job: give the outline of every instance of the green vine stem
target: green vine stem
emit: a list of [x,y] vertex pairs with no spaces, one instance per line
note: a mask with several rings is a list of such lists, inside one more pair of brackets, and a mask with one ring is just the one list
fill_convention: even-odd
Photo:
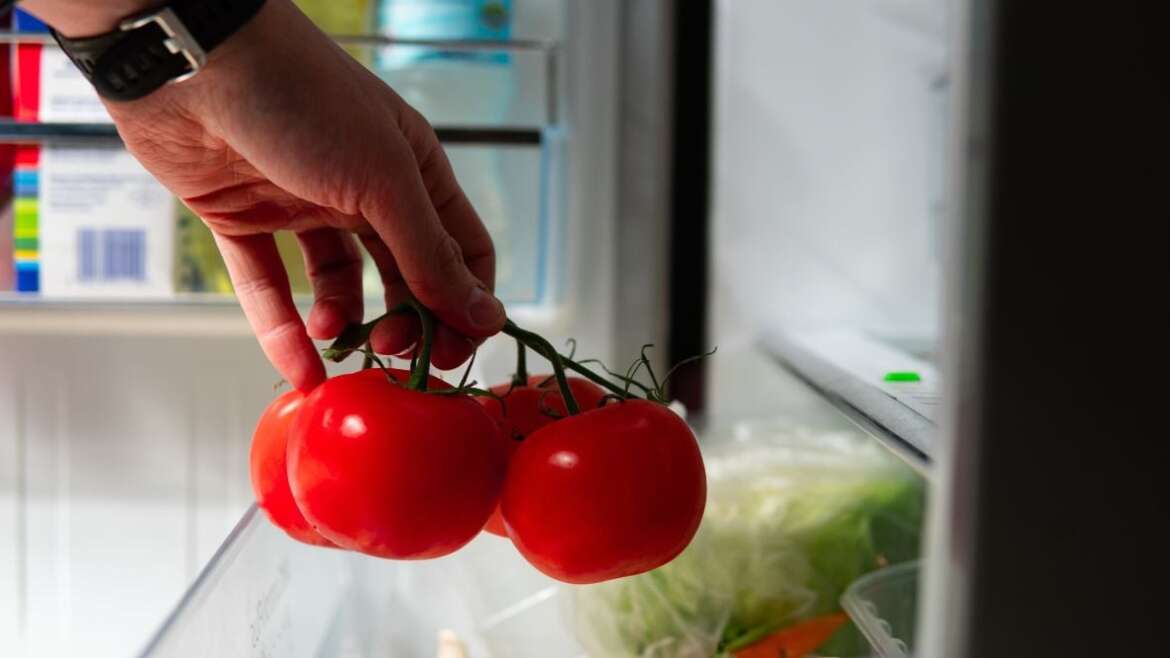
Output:
[[581,364],[595,364],[603,370],[609,376],[617,379],[627,385],[627,387],[631,385],[640,389],[644,395],[648,395],[652,393],[652,389],[641,382],[633,378],[614,371],[609,368],[599,359],[592,358],[590,359],[585,359],[579,362]]
[[431,362],[431,356],[436,326],[436,318],[432,312],[412,297],[404,303],[409,306],[418,314],[422,330],[421,346],[416,353],[417,360],[407,384],[408,389],[422,392],[426,392]]
[[362,366],[363,370],[371,369],[374,365],[374,355],[372,347],[368,341],[364,344],[364,352]]
[[563,398],[569,415],[577,415],[579,411],[579,406],[572,393],[564,373],[564,364],[561,357],[550,343],[541,336],[532,332],[522,329],[509,319],[505,323],[502,332],[514,338],[543,356],[551,363]]
[[563,362],[565,367],[579,374],[605,389],[622,400],[630,398],[631,394],[626,390],[618,386],[611,381],[587,368],[579,363],[571,360],[566,359],[563,355],[558,355]]
[[[324,358],[334,362],[340,362],[367,343],[372,332],[379,322],[387,317],[412,312],[418,314],[423,331],[422,344],[416,353],[407,387],[425,392],[436,321],[434,315],[417,301],[411,298],[388,310],[386,314],[360,325],[349,325],[332,344],[322,352]],[[628,390],[572,359],[572,355],[566,356],[561,354],[544,338],[538,334],[521,328],[509,319],[501,332],[517,340],[519,353],[517,357],[517,375],[525,375],[524,382],[513,381],[514,385],[527,385],[525,348],[531,349],[545,358],[552,364],[556,381],[570,415],[579,414],[579,407],[568,385],[565,373],[566,369],[578,374],[608,391],[616,399],[623,400],[635,397]]]
[[380,321],[387,317],[409,313],[414,313],[418,316],[422,330],[421,344],[412,362],[411,375],[406,386],[412,390],[426,392],[430,368],[430,359],[436,325],[436,318],[432,312],[415,299],[411,297],[392,308],[383,315],[367,323],[351,325],[345,328],[335,341],[321,353],[323,358],[335,362],[340,362],[369,342],[371,333]]
[[[574,361],[577,345],[576,338],[571,337],[567,339],[566,345],[570,347],[568,356],[561,355],[562,361]],[[555,379],[555,376],[551,375],[537,383],[537,388],[543,388]],[[585,359],[577,363],[584,364],[591,360]],[[601,362],[597,359],[592,359],[592,361]]]
[[516,369],[513,375],[512,386],[515,387],[526,386],[528,382],[528,376],[526,360],[526,354],[527,350],[523,342],[518,339],[516,341],[517,356],[516,359]]

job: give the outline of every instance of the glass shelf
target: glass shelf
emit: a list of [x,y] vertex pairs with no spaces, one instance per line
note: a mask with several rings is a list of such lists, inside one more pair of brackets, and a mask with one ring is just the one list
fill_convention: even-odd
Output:
[[[120,299],[47,299],[31,295],[0,292],[0,335],[111,336],[155,336],[204,338],[215,337],[251,337],[252,330],[233,296],[205,293],[180,294],[166,300]],[[543,331],[560,328],[555,307],[538,304],[511,303],[507,305],[509,317],[520,324]],[[367,320],[374,317],[384,308],[381,298],[366,298],[365,304]],[[312,301],[309,297],[299,296],[296,301],[302,315],[307,317]]]
[[[121,142],[114,124],[102,123],[46,122],[28,122],[0,119],[0,143],[16,144],[64,143],[91,146],[100,145],[118,146]],[[441,126],[435,126],[434,129],[441,143],[454,146],[499,146],[540,148],[545,140],[543,127]]]
[[[332,34],[332,38],[398,91],[408,101],[432,120],[442,141],[455,143],[508,144],[540,144],[536,137],[541,127],[559,124],[558,79],[560,64],[560,46],[555,40],[533,39],[484,40],[402,38],[370,33],[358,34]],[[449,79],[450,67],[439,66],[390,68],[378,63],[379,55],[402,47],[450,52],[499,52],[509,56],[508,65],[499,67],[484,67],[476,79],[491,87],[489,94],[505,87],[514,101],[494,118],[470,115],[458,103],[440,107],[428,107],[427,96],[435,93],[436,86],[416,91],[418,81],[439,82],[437,89],[452,84],[466,86],[467,78]],[[59,49],[49,34],[0,30],[0,44],[35,45]],[[72,127],[83,137],[109,137],[106,131],[87,124]],[[0,131],[0,141],[21,137],[15,130],[11,136]],[[452,112],[457,117],[455,121],[438,120]]]
[[[373,33],[330,35],[332,39],[342,45],[370,46],[374,47],[397,46],[413,46],[446,51],[497,51],[555,53],[559,47],[557,41],[542,39],[516,39],[498,40],[476,39],[438,39],[394,37]],[[46,33],[18,32],[7,30],[0,30],[0,44],[37,44],[57,47],[56,43],[52,36]]]
[[[771,334],[764,339],[765,351],[789,372],[817,392],[887,449],[924,477],[932,477],[931,465],[940,414],[941,377],[934,364],[920,357],[922,352],[934,353],[934,349],[923,347],[929,340],[895,341],[878,338],[853,329],[805,333]],[[919,348],[912,352],[908,346]]]

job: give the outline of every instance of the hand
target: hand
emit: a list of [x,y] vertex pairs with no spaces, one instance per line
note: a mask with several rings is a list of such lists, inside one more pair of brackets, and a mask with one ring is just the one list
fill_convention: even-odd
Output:
[[[411,292],[441,319],[431,360],[439,368],[453,368],[469,356],[475,340],[497,333],[505,319],[503,307],[491,293],[494,282],[494,251],[487,230],[457,183],[445,154],[427,121],[377,78],[322,34],[289,0],[269,0],[257,16],[211,54],[206,68],[187,82],[167,86],[140,100],[106,104],[126,145],[144,166],[206,222],[214,233],[245,313],[268,359],[296,388],[309,389],[325,378],[323,366],[310,339],[331,339],[348,323],[362,320],[361,260],[355,234],[380,270],[388,308]],[[316,298],[306,327],[295,307],[272,234],[276,230],[296,231]],[[372,335],[374,350],[396,355],[411,349],[419,334],[417,319],[403,316],[385,320]],[[52,22],[52,13],[58,5],[105,6],[73,0],[32,0],[25,6],[45,9],[45,18],[68,35],[77,36]],[[92,22],[89,32],[110,28]]]

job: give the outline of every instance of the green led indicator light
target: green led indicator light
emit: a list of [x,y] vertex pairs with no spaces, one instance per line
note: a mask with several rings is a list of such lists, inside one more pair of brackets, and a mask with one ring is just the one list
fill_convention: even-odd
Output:
[[894,371],[892,372],[888,372],[884,377],[884,381],[889,382],[905,383],[906,382],[921,382],[921,377],[917,372],[909,371]]

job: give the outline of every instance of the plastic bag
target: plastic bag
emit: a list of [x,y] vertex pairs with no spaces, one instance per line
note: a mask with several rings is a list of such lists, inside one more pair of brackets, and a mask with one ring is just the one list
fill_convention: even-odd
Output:
[[[574,590],[573,618],[578,638],[594,658],[711,658],[739,640],[777,630],[805,619],[839,610],[839,597],[849,583],[867,571],[918,557],[924,498],[923,482],[872,441],[853,434],[818,432],[781,423],[737,427],[732,440],[706,446],[709,495],[704,521],[693,543],[674,562],[646,574]],[[855,642],[843,636],[829,641],[836,651],[847,653]]]

